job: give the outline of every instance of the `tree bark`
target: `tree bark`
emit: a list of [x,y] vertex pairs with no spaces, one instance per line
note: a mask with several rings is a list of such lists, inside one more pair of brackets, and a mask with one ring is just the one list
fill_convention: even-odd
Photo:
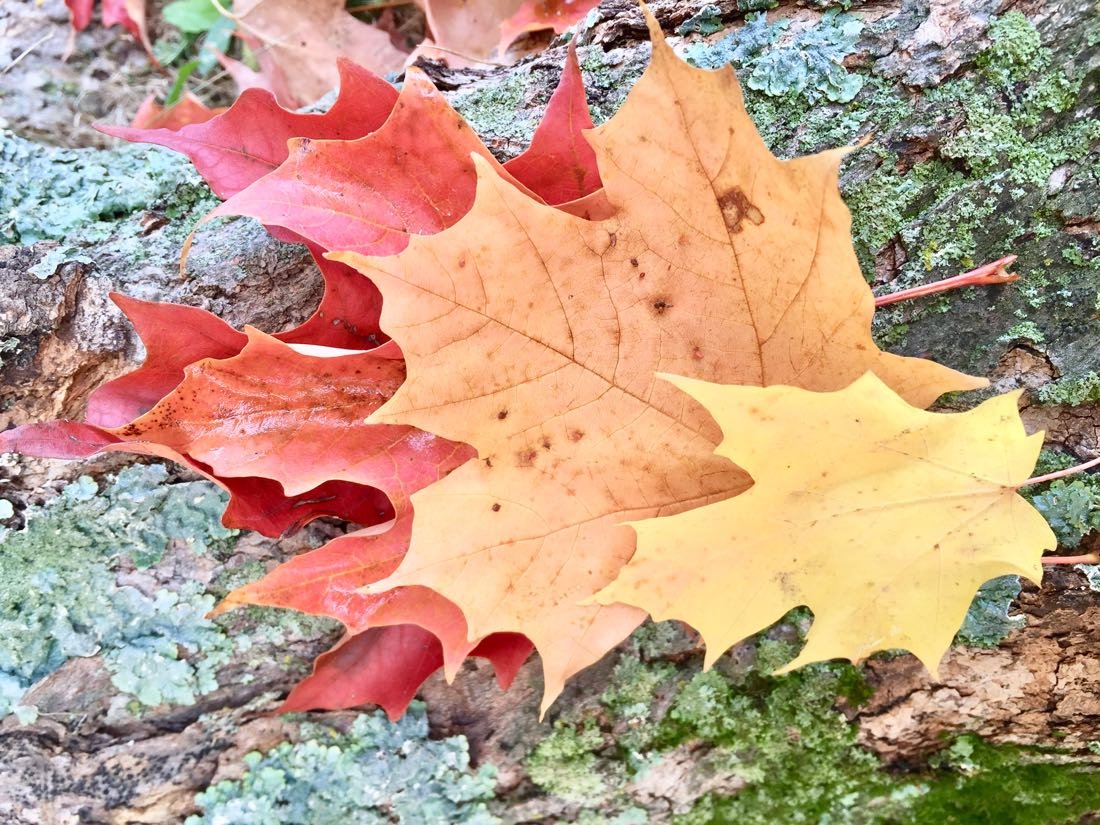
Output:
[[[1057,161],[1041,187],[1008,180],[1032,158],[991,154],[985,173],[958,147],[967,134],[980,141],[972,111],[932,97],[947,82],[992,83],[983,55],[990,46],[990,21],[1014,11],[1026,14],[1050,52],[1049,71],[1077,71],[1087,76],[1074,102],[1030,125],[1032,141],[1096,116],[1096,45],[1088,46],[1089,2],[1024,0],[885,0],[853,4],[865,30],[844,64],[907,103],[899,118],[869,105],[847,139],[870,136],[870,147],[849,159],[842,180],[864,232],[861,257],[878,290],[955,274],[966,256],[978,263],[1016,252],[1028,291],[1000,286],[892,309],[877,329],[891,348],[993,376],[997,390],[1022,389],[1025,424],[1082,460],[1100,454],[1100,403],[1044,400],[1041,389],[1100,370],[1097,270],[1074,262],[1095,254],[1100,205],[1096,142]],[[320,278],[303,250],[278,243],[246,220],[217,224],[198,233],[185,279],[175,266],[184,231],[211,203],[198,196],[180,206],[171,183],[145,205],[101,221],[109,230],[94,240],[48,240],[0,247],[0,339],[18,342],[0,363],[0,427],[80,414],[90,390],[139,361],[140,345],[107,297],[111,290],[207,308],[232,323],[274,331],[304,320],[320,296]],[[25,701],[39,706],[39,720],[22,726],[12,716],[0,723],[0,818],[12,823],[177,822],[196,809],[194,794],[217,779],[240,774],[240,755],[298,737],[298,721],[267,715],[303,672],[283,667],[289,656],[304,664],[333,641],[332,633],[259,648],[262,654],[227,664],[218,673],[219,688],[185,707],[167,705],[122,717],[107,712],[117,692],[98,657],[73,658],[33,688]],[[913,656],[875,657],[862,667],[873,692],[864,704],[836,703],[858,731],[858,741],[892,770],[911,770],[943,747],[947,736],[969,731],[991,742],[1057,747],[1082,764],[1092,759],[1088,743],[1100,740],[1100,655],[1095,644],[1100,598],[1081,571],[1067,566],[1050,571],[1040,587],[1026,585],[1016,605],[1026,621],[995,648],[953,647],[934,681]],[[558,718],[570,724],[587,712],[600,721],[599,695],[614,678],[615,654],[578,677],[545,721],[538,721],[539,672],[532,660],[507,694],[495,690],[489,667],[470,663],[453,687],[434,677],[423,690],[434,735],[464,735],[476,760],[499,767],[497,813],[507,821],[573,821],[584,807],[537,788],[528,776],[527,760]],[[565,47],[559,44],[515,67],[484,72],[425,67],[501,157],[519,152],[556,80]],[[631,0],[608,0],[578,41],[595,112],[609,115],[649,56],[641,13]],[[733,795],[748,783],[740,777],[701,777],[708,743],[684,744],[651,780],[625,779],[619,791],[661,823],[706,793]],[[79,465],[22,459],[4,464],[8,495],[21,507],[50,498],[61,480],[118,469],[124,461],[114,456]],[[884,198],[898,193],[885,184],[930,161],[943,176],[958,174],[966,185],[944,186],[930,177],[927,191],[913,194],[888,238],[876,235]],[[972,248],[954,262],[932,243],[959,202],[994,205],[958,232],[973,235]],[[802,124],[779,124],[779,153],[825,148],[810,115],[840,118],[845,107],[821,99]],[[322,527],[286,543],[245,537],[225,566],[283,558],[319,536]],[[790,19],[792,30],[820,23],[823,3],[784,2],[768,16]],[[662,2],[651,7],[671,34],[700,11],[702,4]],[[486,104],[499,90],[519,85],[522,105],[505,128]],[[685,675],[698,669],[700,657],[694,638],[684,633],[679,647],[661,654]],[[73,155],[4,137],[7,146],[30,152],[44,168],[72,162]],[[730,30],[742,24],[746,3],[722,0],[712,15]],[[76,150],[79,163],[130,163],[116,150]],[[1043,335],[1012,333],[1023,319],[1040,325]],[[165,584],[177,569],[162,564],[152,574]],[[1014,94],[1025,96],[1030,77],[1023,66]],[[310,715],[343,724],[352,713]],[[1100,549],[1094,533],[1083,549]],[[931,264],[916,267],[923,250]],[[598,756],[613,762],[613,747]]]

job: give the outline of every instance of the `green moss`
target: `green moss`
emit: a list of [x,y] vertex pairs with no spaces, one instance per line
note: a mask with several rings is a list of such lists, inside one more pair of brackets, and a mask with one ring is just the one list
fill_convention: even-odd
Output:
[[723,22],[721,18],[722,12],[720,6],[709,4],[701,8],[677,28],[677,34],[683,36],[694,33],[698,33],[705,36],[713,34],[723,29]]
[[527,107],[529,76],[522,74],[515,74],[498,83],[478,87],[470,91],[455,93],[450,102],[480,136],[490,140],[490,148],[496,143],[518,147],[525,146],[529,143],[536,124],[534,119],[522,114]]
[[[1035,752],[983,745],[955,745],[926,767],[910,765],[911,773],[893,773],[858,742],[859,726],[840,711],[842,707],[857,708],[873,693],[860,668],[833,663],[811,665],[778,677],[771,673],[794,657],[811,616],[804,610],[794,611],[768,631],[740,645],[707,672],[698,672],[682,661],[692,637],[673,622],[646,625],[633,636],[612,671],[598,708],[567,711],[527,764],[532,779],[547,792],[609,810],[627,810],[638,801],[631,798],[629,778],[660,770],[668,753],[682,761],[685,746],[691,749],[694,776],[721,775],[746,786],[732,796],[704,794],[688,813],[672,818],[677,825],[798,822],[922,824],[936,819],[925,814],[952,806],[952,788],[981,787],[980,775],[999,763],[1014,778],[1035,777],[1038,783],[1029,800],[1051,799],[1057,811],[1065,787],[1043,772],[1034,772]],[[968,644],[991,645],[1018,623],[1007,611],[1020,586],[1015,576],[987,583],[976,599],[959,640]],[[1090,775],[1070,765],[1071,785]],[[1063,463],[1063,457],[1046,452],[1044,467]],[[959,760],[968,746],[976,756],[969,768]]]
[[1082,815],[1100,809],[1100,776],[1095,767],[1068,764],[1055,753],[1006,746],[994,747],[973,736],[965,736],[956,740],[936,761],[941,773],[927,785],[927,792],[915,799],[905,821],[915,823],[958,823],[968,825],[1028,825],[1078,822]]
[[1100,402],[1100,376],[1095,371],[1091,371],[1086,374],[1075,378],[1063,378],[1039,388],[1036,394],[1037,400],[1042,404],[1076,406],[1088,403]]
[[[165,486],[166,471],[162,465],[132,467],[100,487],[87,476],[77,480],[46,506],[25,511],[26,526],[21,530],[0,529],[0,715],[10,712],[30,685],[60,667],[69,657],[102,654],[116,687],[147,704],[194,701],[194,696],[214,689],[213,669],[229,657],[233,645],[205,616],[214,602],[195,582],[149,596],[133,587],[116,585],[114,569],[124,556],[140,567],[157,562],[171,540],[183,540],[200,552],[219,546],[233,535],[217,521],[226,497],[206,481]],[[181,659],[181,649],[196,655],[201,649],[207,656]]]
[[979,647],[996,647],[1010,632],[1024,625],[1024,617],[1020,615],[1010,615],[1009,612],[1021,590],[1020,579],[1016,576],[1003,576],[985,583],[978,591],[956,636],[956,643]]
[[[805,724],[819,698],[811,689],[806,708],[787,709],[785,702],[772,699],[767,706],[769,714],[762,727],[749,726],[752,736],[742,747],[741,764],[730,764],[751,783],[734,797],[705,796],[688,815],[675,820],[681,825],[717,823],[826,822],[835,823],[1039,823],[1071,822],[1100,806],[1100,782],[1093,766],[1068,764],[1060,755],[1008,746],[992,746],[974,737],[961,737],[930,762],[929,769],[915,775],[891,776],[854,742],[854,729],[839,719],[831,732],[819,722]],[[698,709],[745,718],[731,701],[714,703],[714,692]]]
[[46,238],[73,242],[105,239],[118,229],[118,218],[156,208],[172,218],[199,209],[211,209],[218,203],[184,156],[156,147],[129,145],[107,151],[91,149],[61,149],[39,145],[0,130],[0,178],[6,182],[0,193],[0,243],[27,244]]
[[[926,282],[930,271],[945,277],[1009,253],[1019,253],[1021,281],[1005,288],[967,290],[905,304],[874,314],[874,336],[882,346],[931,357],[971,371],[985,372],[1002,349],[994,344],[1023,339],[1064,352],[1065,369],[1076,378],[1088,372],[1087,348],[1067,346],[1100,331],[1100,282],[1090,275],[1093,249],[1082,236],[1065,233],[1061,225],[1066,216],[1089,221],[1095,199],[1089,151],[1100,134],[1096,119],[1065,114],[1076,105],[1088,106],[1082,76],[1055,59],[1023,15],[1013,13],[992,24],[990,47],[980,57],[982,75],[953,79],[908,100],[909,113],[883,127],[875,112],[866,123],[893,132],[852,158],[844,194],[853,214],[853,237],[864,277],[874,278],[881,251],[892,248],[889,260],[901,259],[888,288],[898,290]],[[934,136],[932,156],[909,166],[914,152],[891,149]],[[1083,382],[1045,390],[1046,397],[1089,397]],[[951,336],[935,315],[952,312]],[[945,134],[933,124],[955,121],[962,126]],[[1080,364],[1068,362],[1074,351],[1086,360]]]
[[472,772],[465,737],[430,740],[423,703],[416,702],[399,722],[389,723],[380,712],[358,715],[346,732],[326,725],[302,723],[298,743],[283,742],[264,754],[254,752],[244,756],[246,771],[239,780],[218,782],[195,797],[204,813],[187,818],[186,825],[320,825],[327,823],[378,825],[433,822],[472,825],[491,825],[500,821],[489,813],[485,803],[493,797],[496,769],[489,765]]
[[591,113],[595,124],[602,124],[617,111],[648,64],[648,55],[632,51],[627,55],[606,53],[601,47],[583,50],[580,62]]
[[[1100,528],[1100,476],[1093,474],[1079,474],[1046,484],[1027,486],[1021,492],[1045,517],[1057,536],[1060,547],[1075,548],[1087,533]],[[1051,449],[1042,449],[1033,474],[1044,475],[1071,467],[1078,463],[1073,456]]]
[[595,753],[604,746],[604,737],[594,722],[591,718],[578,726],[562,721],[556,723],[552,733],[538,745],[526,762],[526,769],[531,780],[541,788],[566,800],[589,801],[605,792],[607,784],[601,772],[596,769],[598,760]]
[[1036,344],[1041,344],[1045,342],[1046,338],[1043,332],[1036,323],[1029,321],[1022,321],[1015,324],[1003,335],[998,339],[1003,343],[1011,343],[1023,340]]
[[1038,491],[1028,491],[1031,502],[1047,520],[1058,538],[1059,546],[1066,548],[1076,548],[1087,534],[1100,529],[1100,475],[1083,475],[1054,481]]
[[676,820],[681,825],[715,822],[759,823],[794,822],[850,822],[871,805],[882,807],[889,805],[893,782],[880,767],[876,758],[856,743],[856,730],[835,707],[839,681],[833,666],[811,666],[792,675],[771,679],[751,690],[728,681],[714,671],[694,677],[674,703],[670,715],[686,737],[701,737],[716,743],[727,756],[731,769],[750,783],[744,790],[729,798],[705,797],[689,814]]
[[768,25],[765,14],[747,15],[745,25],[717,43],[692,46],[687,53],[688,60],[696,65],[713,68],[732,63],[739,68],[744,85],[772,97],[802,98],[811,103],[823,100],[841,103],[851,101],[863,86],[864,78],[845,69],[842,64],[845,57],[854,51],[864,24],[857,18],[832,9],[824,14],[819,23],[783,40],[791,22],[784,18]]
[[1043,49],[1038,32],[1027,17],[1018,11],[1011,11],[1001,17],[991,20],[988,34],[992,45],[978,56],[977,62],[987,76],[1006,86],[1025,79],[1031,74],[1036,63],[1045,61],[1047,52]]

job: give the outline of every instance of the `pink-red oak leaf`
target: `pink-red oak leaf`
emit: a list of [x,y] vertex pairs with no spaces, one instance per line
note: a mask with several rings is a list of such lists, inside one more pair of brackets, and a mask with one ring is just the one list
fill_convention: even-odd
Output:
[[247,89],[227,111],[202,123],[195,123],[177,128],[141,128],[98,125],[100,131],[129,141],[153,143],[181,152],[189,158],[217,196],[224,199],[229,198],[281,165],[288,157],[287,141],[293,138],[349,140],[361,137],[377,129],[388,117],[398,96],[393,86],[350,61],[338,60],[340,80],[339,95],[331,108],[323,114],[301,114],[282,108],[271,93],[261,89]]
[[[444,664],[439,640],[416,625],[399,625],[394,627],[378,628],[347,636],[335,648],[317,658],[312,674],[296,686],[278,710],[284,712],[318,709],[339,709],[372,703],[383,708],[392,721],[398,719],[404,712],[424,681]],[[532,649],[530,642],[516,634],[501,633],[488,637],[474,648],[470,655],[487,659],[493,664],[500,689],[507,689]]]

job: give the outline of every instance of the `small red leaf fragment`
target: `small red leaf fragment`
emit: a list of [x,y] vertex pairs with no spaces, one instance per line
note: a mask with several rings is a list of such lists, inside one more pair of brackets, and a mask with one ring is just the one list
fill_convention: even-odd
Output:
[[602,187],[594,152],[583,136],[583,131],[593,128],[575,48],[570,44],[564,69],[558,85],[549,102],[544,116],[536,130],[529,148],[522,154],[504,164],[505,169],[549,204],[556,205],[588,196]]

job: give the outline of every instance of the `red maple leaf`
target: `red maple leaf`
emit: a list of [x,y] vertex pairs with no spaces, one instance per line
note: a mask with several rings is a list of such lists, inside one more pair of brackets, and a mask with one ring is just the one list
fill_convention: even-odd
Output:
[[[399,714],[425,676],[442,666],[451,676],[468,653],[490,658],[505,684],[530,652],[530,642],[515,634],[495,634],[476,646],[468,642],[465,620],[454,605],[425,588],[409,588],[381,597],[362,595],[358,589],[391,573],[406,552],[411,514],[405,505],[407,496],[472,456],[471,449],[410,428],[365,426],[361,420],[394,392],[405,376],[403,360],[378,329],[379,295],[371,283],[345,265],[323,259],[323,247],[310,244],[325,279],[325,295],[317,311],[302,326],[270,337],[252,329],[242,334],[203,310],[115,297],[146,345],[148,359],[136,370],[104,385],[89,400],[88,421],[35,424],[0,434],[0,448],[58,457],[83,457],[101,450],[125,450],[172,459],[221,484],[231,495],[223,522],[276,536],[325,514],[365,526],[397,519],[389,531],[352,533],[284,564],[260,582],[235,592],[224,607],[246,602],[291,607],[340,619],[348,629],[346,641],[318,661],[315,673],[288,700],[288,707],[346,707],[345,679],[353,683],[356,702],[371,701]],[[127,138],[150,140],[185,152],[220,194],[285,184],[286,133],[308,128],[315,135],[338,135],[354,123],[369,134],[364,140],[317,140],[327,162],[341,156],[359,163],[365,140],[390,170],[421,190],[408,218],[381,235],[393,250],[404,247],[408,232],[434,232],[459,219],[472,202],[476,180],[468,154],[489,152],[437,94],[415,78],[406,84],[408,103],[386,116],[397,94],[368,73],[344,63],[341,97],[327,115],[298,115],[282,109],[263,91],[248,93],[225,114],[173,130],[104,129]],[[573,53],[529,151],[508,164],[517,182],[553,204],[581,200],[579,211],[605,210],[593,153],[580,134],[591,125]],[[422,119],[461,127],[449,152],[401,152],[413,124],[423,131]],[[291,209],[275,234],[339,243]],[[349,221],[369,221],[385,210],[386,200],[362,201]],[[424,178],[423,165],[437,165]],[[375,253],[388,249],[360,245]]]

